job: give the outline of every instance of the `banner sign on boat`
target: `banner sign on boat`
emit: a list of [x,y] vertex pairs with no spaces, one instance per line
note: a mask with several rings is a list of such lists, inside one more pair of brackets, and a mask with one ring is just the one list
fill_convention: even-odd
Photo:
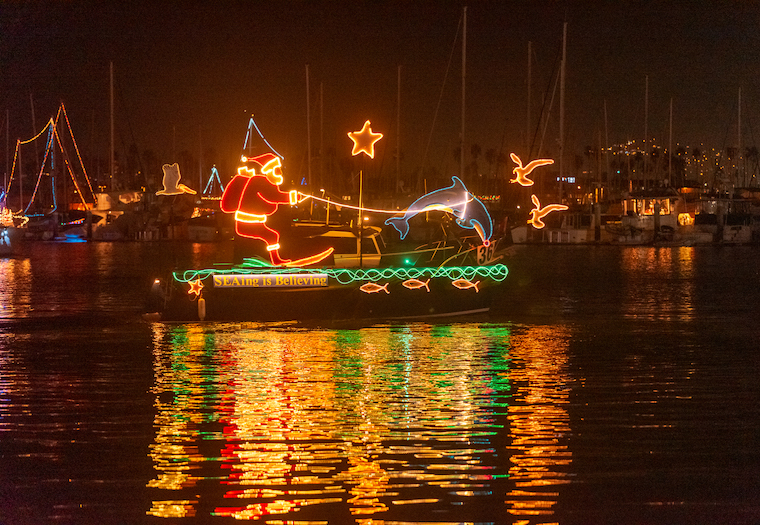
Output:
[[291,274],[235,274],[213,275],[213,286],[216,288],[266,288],[289,287],[324,287],[328,286],[328,278],[327,274],[321,273],[295,273]]

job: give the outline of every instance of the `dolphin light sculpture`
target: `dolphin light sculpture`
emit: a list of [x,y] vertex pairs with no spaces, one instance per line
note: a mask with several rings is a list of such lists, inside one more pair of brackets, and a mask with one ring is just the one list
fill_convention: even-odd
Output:
[[439,189],[426,194],[419,198],[399,217],[392,217],[386,220],[384,224],[393,226],[400,234],[401,239],[405,238],[409,231],[409,220],[416,215],[423,212],[438,210],[452,214],[460,226],[466,229],[474,229],[481,239],[484,245],[488,246],[493,232],[493,225],[490,215],[482,202],[475,197],[458,177],[452,176],[452,186]]

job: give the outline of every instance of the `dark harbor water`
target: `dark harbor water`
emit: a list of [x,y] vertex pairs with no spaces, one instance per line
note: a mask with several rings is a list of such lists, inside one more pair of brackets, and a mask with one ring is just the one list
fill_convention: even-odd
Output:
[[0,524],[211,523],[256,520],[260,523],[432,523],[599,524],[760,523],[760,249],[753,247],[527,247],[514,256],[499,312],[463,322],[325,326],[277,324],[146,324],[139,318],[151,281],[173,265],[204,264],[226,246],[160,243],[36,243],[14,258],[0,258]]

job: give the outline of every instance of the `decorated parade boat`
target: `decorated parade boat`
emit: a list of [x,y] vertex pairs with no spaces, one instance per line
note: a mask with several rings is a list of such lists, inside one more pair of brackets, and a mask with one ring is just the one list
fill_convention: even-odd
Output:
[[[245,257],[238,263],[216,264],[209,268],[175,270],[166,282],[157,280],[153,286],[151,320],[172,321],[253,321],[399,319],[457,316],[488,312],[495,297],[508,272],[497,249],[498,241],[483,243],[478,235],[466,235],[466,229],[454,221],[421,221],[411,221],[421,227],[437,228],[441,235],[427,243],[415,246],[396,241],[387,243],[382,236],[395,228],[366,227],[360,232],[349,227],[298,224],[290,229],[294,236],[282,234],[283,240],[296,241],[302,247],[313,247],[317,254],[294,260],[283,260],[284,247],[276,256],[277,264],[261,256]],[[245,246],[247,238],[235,240]]]
[[[425,194],[403,209],[388,210],[365,207],[360,197],[357,206],[340,203],[341,210],[354,209],[356,220],[347,224],[294,222],[286,229],[275,228],[278,207],[299,207],[310,198],[329,208],[334,202],[295,190],[282,191],[282,157],[273,151],[253,157],[243,156],[243,164],[227,186],[220,201],[220,211],[234,215],[236,252],[243,253],[239,261],[198,268],[173,271],[169,279],[154,281],[149,312],[144,318],[154,321],[276,321],[402,319],[466,315],[488,312],[499,288],[509,273],[501,262],[490,216],[485,206],[467,188],[459,178],[453,176],[451,185]],[[354,142],[354,155],[363,152],[373,158],[373,143],[383,135],[373,133],[367,122],[362,130],[348,135]],[[435,230],[427,242],[420,243],[411,232],[419,227]],[[387,215],[381,226],[365,225],[364,215]],[[182,187],[174,180],[171,186]],[[253,254],[256,245],[260,254]]]
[[272,265],[258,258],[249,258],[241,264],[175,272],[166,287],[159,282],[154,285],[155,301],[162,308],[147,319],[166,321],[252,321],[402,319],[465,315],[488,312],[499,284],[507,277],[507,267],[502,264],[471,266],[345,268],[330,266],[289,267]]

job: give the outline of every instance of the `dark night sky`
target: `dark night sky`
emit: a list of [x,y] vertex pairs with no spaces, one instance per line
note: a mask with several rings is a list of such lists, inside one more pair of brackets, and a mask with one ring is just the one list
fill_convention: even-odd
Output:
[[[109,113],[109,61],[115,66],[117,132],[121,142],[156,151],[162,162],[173,162],[173,151],[215,148],[220,165],[234,166],[251,113],[273,146],[285,156],[285,169],[302,170],[306,144],[306,63],[310,71],[312,150],[316,154],[323,133],[325,147],[335,147],[340,157],[351,153],[347,134],[371,119],[373,130],[385,133],[375,159],[391,170],[396,139],[397,65],[402,65],[401,108],[401,139],[405,171],[421,164],[428,139],[433,138],[427,161],[443,171],[457,172],[452,152],[457,145],[461,121],[461,1],[250,1],[232,2],[0,2],[0,108],[1,170],[5,169],[5,113],[10,115],[11,150],[17,137],[28,138],[32,132],[30,93],[34,99],[38,128],[63,100],[84,153],[96,148],[107,156]],[[488,148],[522,152],[526,125],[527,43],[533,41],[532,93],[534,126],[542,95],[547,91],[561,44],[563,21],[567,21],[566,139],[568,150],[578,153],[604,136],[603,104],[606,99],[610,142],[643,138],[645,77],[649,78],[648,128],[652,137],[667,146],[669,102],[673,98],[675,141],[720,148],[736,144],[737,97],[742,88],[742,141],[756,145],[755,116],[759,107],[760,3],[745,1],[504,1],[468,1],[467,24],[466,142]],[[546,142],[557,142],[557,97]],[[440,93],[444,93],[435,126],[433,122]],[[320,87],[323,93],[323,126],[319,100]]]

